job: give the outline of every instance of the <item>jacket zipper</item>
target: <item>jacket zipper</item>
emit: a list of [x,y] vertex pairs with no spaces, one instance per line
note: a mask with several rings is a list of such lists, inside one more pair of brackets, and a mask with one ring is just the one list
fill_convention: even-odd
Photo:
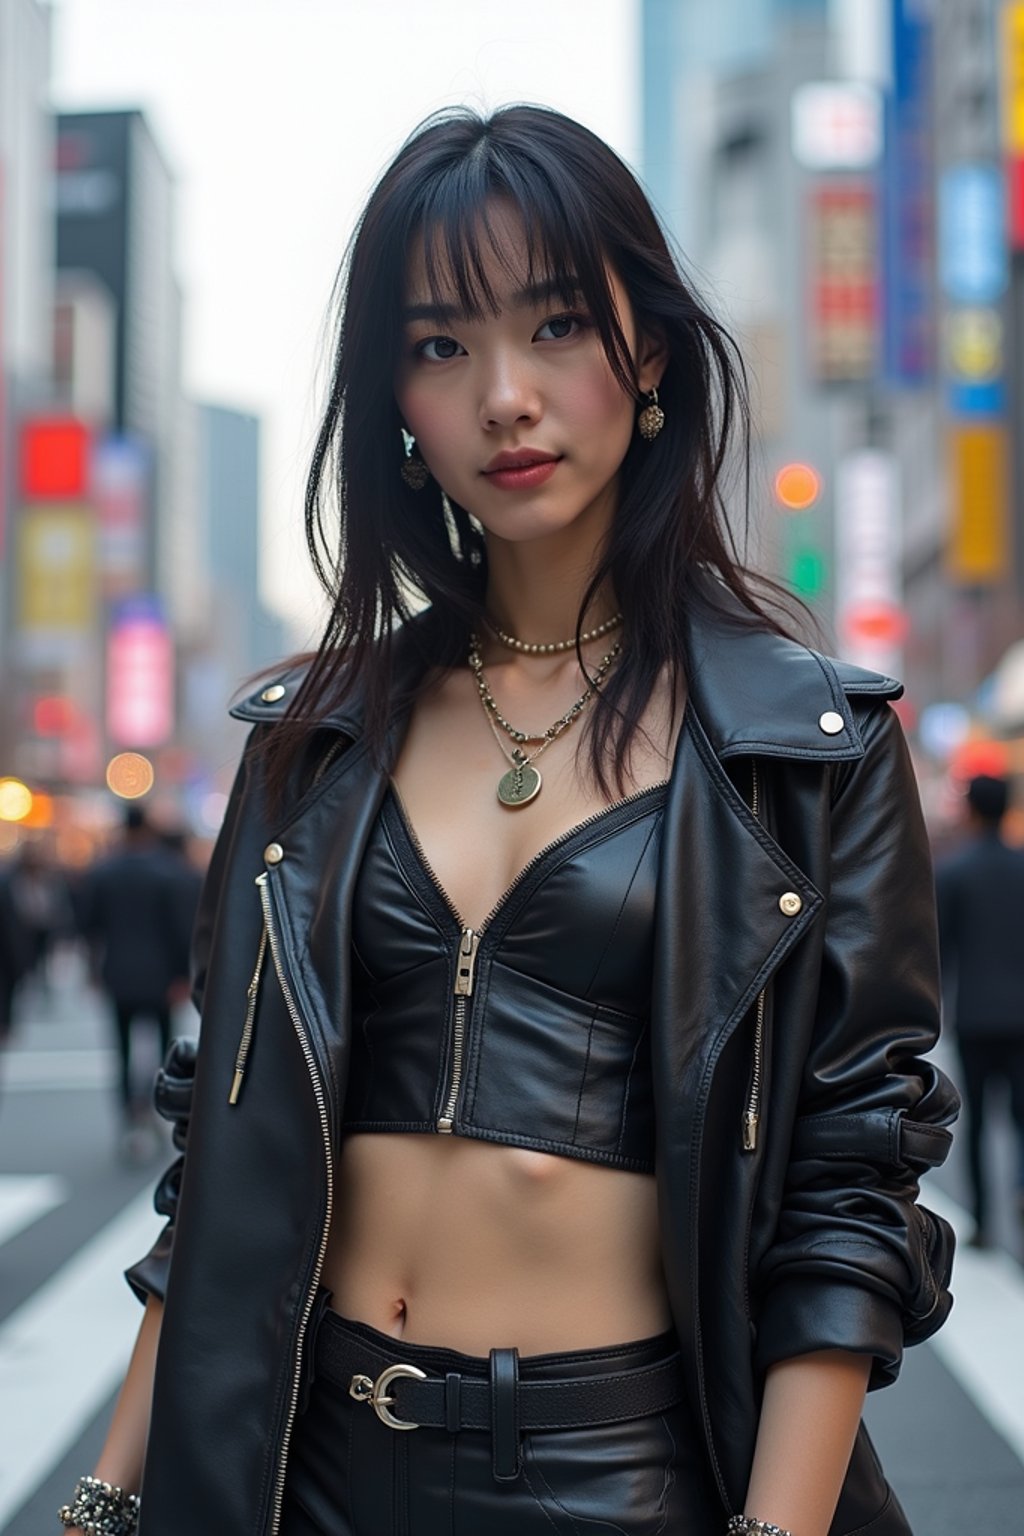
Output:
[[453,1016],[451,1066],[447,1095],[436,1128],[438,1133],[449,1134],[453,1132],[463,1068],[467,1018],[473,990],[476,955],[484,932],[539,861],[588,826],[615,810],[664,787],[664,781],[644,788],[588,816],[539,850],[519,872],[477,929],[468,927],[431,866],[410,819],[397,784],[391,779],[391,785],[402,811],[404,826],[419,855],[421,863],[448,909],[458,922],[461,932],[454,987],[455,1003]]
[[[763,1042],[766,992],[763,988],[757,999],[750,1089],[743,1117],[742,1132],[742,1146],[744,1151],[751,1152],[756,1150],[758,1137],[763,1071]],[[758,773],[756,760],[752,759],[752,787],[751,808],[754,819],[760,821],[760,794]]]
[[317,1259],[301,1317],[294,1363],[292,1385],[284,1431],[280,1442],[278,1468],[272,1506],[271,1536],[277,1536],[280,1524],[288,1455],[298,1403],[305,1337],[324,1265],[333,1208],[334,1176],[330,1128],[325,1091],[307,1031],[296,1006],[283,966],[277,936],[274,928],[267,872],[256,877],[264,914],[265,930],[282,994],[309,1071],[323,1135],[326,1169],[326,1206]]
[[230,1105],[238,1104],[253,1034],[258,993],[267,946],[267,924],[264,918],[255,968],[247,990],[247,1005],[242,1032],[238,1047],[232,1084],[228,1099]]

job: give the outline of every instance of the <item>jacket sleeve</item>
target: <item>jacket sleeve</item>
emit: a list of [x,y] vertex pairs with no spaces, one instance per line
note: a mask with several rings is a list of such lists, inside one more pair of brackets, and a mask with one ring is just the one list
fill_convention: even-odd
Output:
[[[150,1295],[164,1299],[172,1252],[174,1225],[184,1163],[198,1042],[184,1037],[174,1040],[154,1086],[154,1104],[158,1112],[173,1125],[173,1143],[179,1155],[159,1180],[153,1200],[157,1212],[168,1220],[150,1251],[125,1272],[125,1279],[142,1302]],[[192,998],[202,1018],[204,988],[211,940],[223,886],[223,875],[237,830],[246,793],[249,749],[248,744],[234,781],[224,819],[204,881],[193,932],[191,955]]]
[[960,1100],[948,1078],[926,1056],[938,1038],[940,1009],[935,903],[930,856],[913,770],[898,718],[889,706],[873,703],[862,723],[866,754],[838,771],[831,813],[831,877],[827,897],[821,979],[813,1033],[805,1061],[783,1200],[776,1235],[759,1274],[760,1311],[756,1351],[759,1368],[818,1349],[837,1348],[874,1355],[870,1386],[888,1385],[898,1375],[903,1345],[929,1338],[949,1314],[953,1233],[946,1222],[916,1203],[920,1175],[945,1161]]

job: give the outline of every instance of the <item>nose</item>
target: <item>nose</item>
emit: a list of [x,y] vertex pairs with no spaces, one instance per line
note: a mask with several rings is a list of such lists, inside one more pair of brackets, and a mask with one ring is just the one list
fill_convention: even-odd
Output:
[[481,424],[486,430],[536,422],[542,413],[540,394],[531,370],[523,360],[510,354],[503,354],[491,358],[481,385],[480,402]]

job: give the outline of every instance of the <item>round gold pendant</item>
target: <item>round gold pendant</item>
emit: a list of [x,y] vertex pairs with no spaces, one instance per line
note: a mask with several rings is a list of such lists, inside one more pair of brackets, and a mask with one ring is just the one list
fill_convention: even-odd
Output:
[[539,794],[542,782],[540,772],[530,765],[516,765],[503,775],[497,787],[497,795],[502,804],[514,808],[527,804]]

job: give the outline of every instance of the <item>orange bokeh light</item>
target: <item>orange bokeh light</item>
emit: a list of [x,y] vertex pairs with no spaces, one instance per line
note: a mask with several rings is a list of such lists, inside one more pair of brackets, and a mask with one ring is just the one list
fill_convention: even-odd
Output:
[[149,792],[155,782],[155,773],[152,763],[144,755],[133,752],[126,752],[117,755],[109,761],[106,772],[106,783],[113,793],[123,799],[137,799]]
[[800,511],[808,509],[818,498],[821,488],[821,479],[817,472],[807,463],[794,462],[781,467],[775,476],[775,494],[780,504],[788,510]]

